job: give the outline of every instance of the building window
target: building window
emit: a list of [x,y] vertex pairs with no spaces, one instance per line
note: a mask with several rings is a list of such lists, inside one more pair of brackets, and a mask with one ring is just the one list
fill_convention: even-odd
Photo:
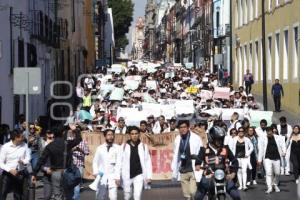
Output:
[[249,20],[252,21],[253,19],[253,8],[254,0],[249,0]]
[[255,17],[258,18],[258,0],[255,0]]
[[243,24],[243,19],[244,15],[243,12],[243,8],[242,1],[240,0],[238,0],[239,14],[239,26],[240,28]]
[[2,97],[0,95],[0,124],[2,124]]
[[293,49],[293,78],[296,79],[298,78],[298,66],[299,62],[298,64],[299,52],[299,45],[298,26],[297,26],[295,27],[294,28],[294,40],[293,44],[294,42]]
[[270,80],[271,82],[272,78],[272,36],[269,36],[268,39],[268,44],[267,59],[267,69],[268,69],[267,74],[268,78],[267,76],[268,80]]
[[276,7],[280,6],[279,5],[279,0],[276,0]]
[[236,1],[235,12],[235,26],[236,28],[239,27],[239,3],[240,2]]
[[258,59],[259,45],[257,40],[255,43],[255,60],[254,58],[255,63],[254,66],[255,64],[254,69],[255,69],[254,72],[254,78],[257,82],[258,78],[258,70],[259,72],[258,68],[259,70],[258,65]]
[[248,67],[247,57],[248,59],[247,52],[248,54],[247,49],[247,45],[245,45],[244,48],[243,56],[244,62],[243,64],[245,65],[243,65],[244,73],[246,73],[246,69],[247,70],[249,66]]
[[253,73],[252,58],[252,43],[250,43],[249,46],[249,69],[251,73]]
[[269,0],[268,3],[268,10],[271,11],[272,7],[272,0]]
[[283,78],[284,80],[288,80],[288,69],[289,65],[288,67],[289,46],[289,38],[288,34],[289,34],[288,30],[285,30],[284,32],[284,36],[283,53]]
[[280,59],[280,33],[276,33],[275,38],[275,79],[279,79]]
[[243,11],[244,9],[244,11],[243,15],[244,13],[244,16],[243,23],[246,24],[248,23],[248,7],[247,0],[242,1],[244,2],[244,6],[243,4],[244,8]]
[[242,47],[240,47],[239,50],[239,76],[238,74],[239,80],[239,85],[242,85],[242,75],[243,77],[242,70]]

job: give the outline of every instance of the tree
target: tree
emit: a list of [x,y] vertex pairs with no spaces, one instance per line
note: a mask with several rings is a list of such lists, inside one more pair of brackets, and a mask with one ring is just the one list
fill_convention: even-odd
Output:
[[108,6],[113,9],[112,10],[114,25],[115,38],[116,44],[116,48],[125,48],[128,44],[129,43],[127,38],[126,35],[129,31],[129,27],[131,26],[131,22],[133,21],[133,15],[134,5],[132,1],[133,0],[108,0]]

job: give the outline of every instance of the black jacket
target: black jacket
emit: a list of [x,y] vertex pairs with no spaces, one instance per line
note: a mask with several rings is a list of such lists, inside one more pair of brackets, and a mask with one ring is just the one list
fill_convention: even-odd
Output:
[[[36,168],[33,169],[33,175],[36,175],[39,171],[41,167],[42,166],[46,163],[48,158],[50,159],[50,168],[55,170],[56,169],[63,169],[67,167],[65,166],[64,165],[64,159],[65,139],[63,138],[56,138],[53,142],[48,145],[47,145],[38,161]],[[72,159],[71,149],[79,144],[82,140],[81,135],[79,130],[78,132],[77,130],[75,139],[67,142],[67,166],[71,165]]]

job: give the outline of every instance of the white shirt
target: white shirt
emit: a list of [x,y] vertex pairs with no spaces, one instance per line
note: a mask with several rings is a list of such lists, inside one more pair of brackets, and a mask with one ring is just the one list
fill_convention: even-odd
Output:
[[24,164],[28,164],[29,163],[31,158],[30,154],[30,150],[27,145],[26,143],[21,143],[23,144],[17,146],[12,143],[14,142],[10,141],[2,146],[0,154],[0,168],[8,172],[13,169],[17,169],[18,163],[20,160],[23,161]]

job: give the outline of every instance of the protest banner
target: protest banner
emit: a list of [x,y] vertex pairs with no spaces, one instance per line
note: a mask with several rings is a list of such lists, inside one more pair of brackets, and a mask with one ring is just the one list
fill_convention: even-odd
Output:
[[175,111],[176,115],[185,114],[190,114],[194,113],[194,105],[193,100],[179,100],[175,102]]
[[[171,164],[173,156],[173,146],[176,135],[176,133],[166,133],[162,134],[156,135],[151,135],[141,134],[141,141],[148,145],[151,157],[152,163],[153,176],[153,180],[167,180],[171,179],[172,175]],[[105,139],[102,133],[98,132],[90,133],[82,133],[84,141],[86,140],[90,149],[90,154],[86,157],[85,162],[85,168],[84,179],[94,179],[92,168],[93,161],[93,157],[95,154],[97,147],[105,142]],[[129,139],[129,135],[117,134],[115,137],[115,143],[121,145],[122,145]]]
[[122,88],[116,88],[118,87],[114,88],[110,96],[110,100],[121,101],[123,100],[124,94],[124,89]]
[[213,98],[216,99],[229,99],[230,93],[230,88],[224,87],[215,87]]
[[124,82],[125,87],[123,88],[126,90],[136,90],[138,87],[140,82],[136,80],[134,80],[126,79]]
[[263,119],[267,120],[268,125],[269,124],[273,124],[272,123],[273,112],[271,111],[264,111],[254,110],[250,110],[249,112],[250,120],[249,120],[251,125],[257,127],[261,126],[260,125],[260,121]]

